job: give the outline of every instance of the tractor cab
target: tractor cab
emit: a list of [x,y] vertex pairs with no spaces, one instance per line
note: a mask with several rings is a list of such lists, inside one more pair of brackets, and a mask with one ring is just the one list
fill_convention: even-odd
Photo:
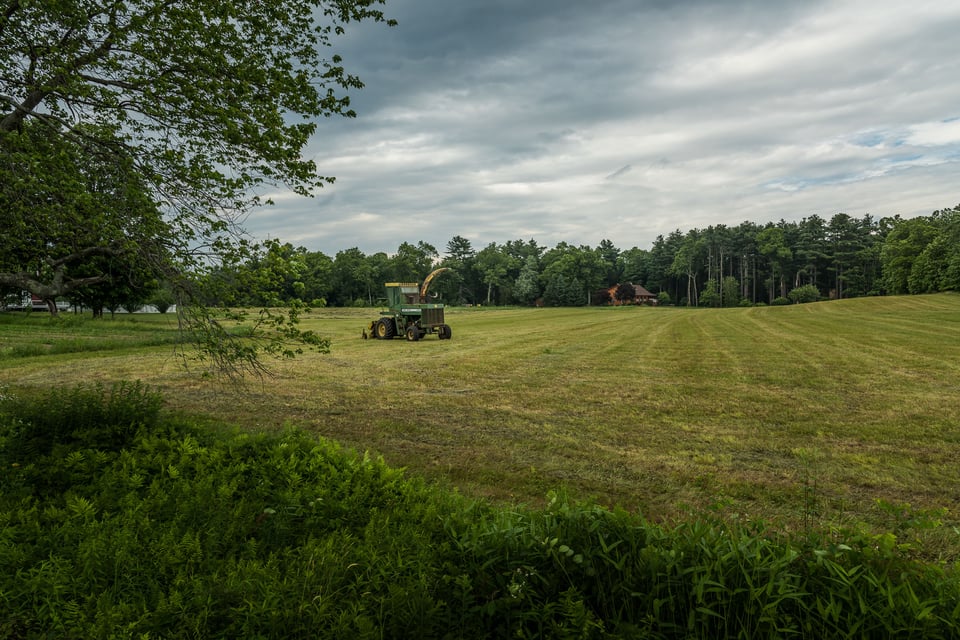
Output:
[[385,286],[387,297],[388,306],[395,307],[412,304],[418,304],[420,301],[420,286],[416,283],[386,283]]

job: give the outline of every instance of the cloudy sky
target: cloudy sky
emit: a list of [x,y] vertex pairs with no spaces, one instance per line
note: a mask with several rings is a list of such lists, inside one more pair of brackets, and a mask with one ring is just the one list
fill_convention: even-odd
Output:
[[332,255],[346,248],[393,253],[401,242],[429,241],[442,253],[454,235],[467,237],[476,249],[513,239],[532,239],[550,248],[560,241],[595,246],[605,237],[621,248],[649,248],[657,235],[713,225],[800,219],[815,213],[827,219],[835,214],[916,217],[960,202],[960,2],[860,0],[786,2],[679,0],[387,0],[386,12],[399,26],[355,25],[332,47],[367,86],[351,96],[358,118],[324,120],[306,153],[337,183],[310,199],[275,193],[276,206],[255,212],[246,225],[257,238],[271,237]]

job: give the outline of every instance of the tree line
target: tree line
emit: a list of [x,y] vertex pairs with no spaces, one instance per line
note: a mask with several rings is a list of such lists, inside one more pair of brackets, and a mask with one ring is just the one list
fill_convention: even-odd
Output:
[[[204,275],[203,300],[207,305],[235,307],[278,306],[300,303],[312,306],[377,306],[385,281],[419,282],[434,268],[447,267],[450,271],[435,281],[431,291],[439,300],[451,305],[517,305],[572,306],[604,304],[615,298],[631,299],[630,289],[615,289],[622,284],[642,285],[662,303],[689,306],[724,307],[757,304],[780,304],[871,295],[910,294],[960,290],[960,205],[915,218],[834,215],[829,221],[814,214],[797,222],[742,223],[734,227],[721,225],[658,236],[649,249],[620,249],[607,239],[595,247],[560,242],[550,249],[533,239],[490,243],[478,250],[465,236],[453,236],[442,252],[428,242],[402,242],[393,254],[382,252],[367,254],[355,247],[338,251],[334,256],[275,240],[248,246]],[[136,310],[149,303],[164,311],[175,301],[167,285],[136,259],[94,254],[74,266],[74,274],[97,279],[60,298],[102,314],[104,308]]]
[[835,215],[828,220],[814,214],[796,222],[742,223],[734,227],[721,225],[658,236],[650,248],[621,249],[608,239],[594,247],[561,242],[550,249],[533,239],[490,243],[478,249],[465,236],[453,236],[441,251],[427,242],[402,242],[392,255],[385,252],[366,254],[356,247],[339,251],[333,256],[278,241],[266,242],[254,255],[211,272],[208,303],[229,306],[268,306],[299,302],[315,306],[374,306],[382,295],[382,284],[389,281],[420,282],[433,268],[446,267],[451,270],[435,281],[431,291],[441,301],[455,305],[517,305],[574,306],[605,303],[618,295],[616,287],[627,283],[644,286],[662,303],[695,306],[722,307],[756,304],[781,304],[872,295],[925,293],[960,289],[960,205],[914,218]]

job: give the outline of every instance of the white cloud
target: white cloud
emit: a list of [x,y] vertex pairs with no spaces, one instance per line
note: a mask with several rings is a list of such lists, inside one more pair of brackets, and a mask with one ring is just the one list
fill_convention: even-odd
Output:
[[924,146],[960,145],[960,119],[952,119],[947,121],[920,123],[909,127],[909,133],[904,141],[910,144]]

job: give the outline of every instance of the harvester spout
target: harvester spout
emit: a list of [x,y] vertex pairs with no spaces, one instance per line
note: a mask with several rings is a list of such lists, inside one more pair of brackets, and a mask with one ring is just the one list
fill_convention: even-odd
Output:
[[436,276],[445,271],[449,271],[449,268],[443,267],[444,268],[439,268],[431,272],[425,279],[422,285],[420,292],[420,299],[425,302],[427,298],[428,289],[432,281]]

